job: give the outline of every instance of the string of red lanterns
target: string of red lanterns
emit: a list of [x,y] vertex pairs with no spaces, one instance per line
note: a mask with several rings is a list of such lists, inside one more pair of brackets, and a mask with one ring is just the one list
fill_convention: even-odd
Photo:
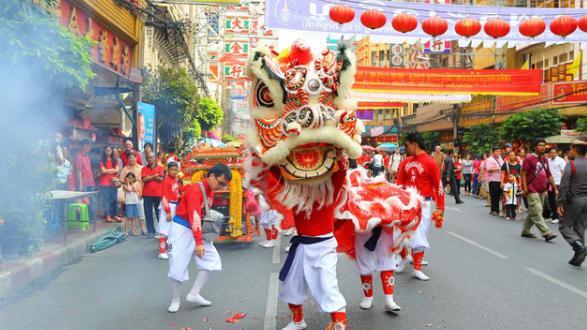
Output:
[[[577,20],[573,16],[562,15],[553,19],[549,26],[550,31],[554,34],[564,38],[576,31],[578,28],[587,34],[587,16],[584,16]],[[520,34],[529,38],[534,38],[542,34],[546,29],[546,24],[543,19],[536,17],[523,20],[519,25],[519,30]],[[438,16],[433,16],[423,20],[421,24],[423,31],[434,38],[443,35],[448,29],[448,22],[444,19]],[[402,33],[407,33],[416,29],[418,25],[418,20],[414,15],[405,13],[394,15],[391,21],[393,29]],[[366,27],[372,30],[382,28],[388,20],[382,11],[375,9],[371,9],[362,13],[360,17],[361,23]],[[481,24],[476,18],[464,18],[455,23],[455,32],[461,36],[468,38],[475,37],[481,30]],[[510,24],[499,18],[493,18],[488,20],[483,26],[485,33],[495,39],[505,37],[510,31]],[[355,11],[352,7],[344,5],[337,5],[330,8],[329,15],[330,19],[335,22],[342,25],[353,21],[355,17]]]

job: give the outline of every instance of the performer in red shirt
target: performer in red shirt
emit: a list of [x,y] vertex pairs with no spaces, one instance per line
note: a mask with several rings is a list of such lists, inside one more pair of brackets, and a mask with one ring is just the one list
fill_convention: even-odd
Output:
[[229,168],[223,164],[218,164],[208,171],[207,177],[202,181],[203,191],[200,184],[190,185],[183,194],[170,227],[168,240],[169,268],[168,276],[172,283],[172,301],[167,311],[174,313],[178,311],[180,306],[180,289],[181,283],[189,279],[188,267],[192,256],[195,252],[195,261],[199,270],[197,277],[191,290],[186,297],[187,301],[203,306],[210,306],[211,302],[203,298],[199,293],[208,279],[212,271],[222,271],[221,259],[212,241],[204,241],[201,229],[204,205],[204,194],[208,199],[208,204],[212,205],[215,191],[226,188],[232,176]]
[[[416,188],[425,200],[422,210],[422,217],[421,222],[414,236],[412,244],[412,253],[414,270],[413,277],[420,280],[426,281],[430,278],[421,271],[422,262],[424,255],[424,251],[430,247],[428,240],[431,218],[435,219],[437,228],[442,227],[442,216],[444,212],[445,202],[444,192],[439,169],[434,159],[424,151],[425,145],[423,138],[417,133],[411,133],[406,136],[406,151],[409,156],[401,163],[398,171],[397,184],[405,188],[412,187]],[[402,272],[409,260],[407,257],[407,250],[404,249],[401,255],[403,259],[398,266],[396,273]],[[432,212],[432,205],[433,201],[436,205],[436,211]]]
[[158,231],[161,236],[159,239],[159,259],[168,259],[167,248],[167,238],[169,234],[169,229],[179,201],[179,182],[177,175],[179,168],[177,162],[169,162],[167,165],[167,174],[162,184],[161,192],[162,192],[161,204],[159,210],[159,216]]

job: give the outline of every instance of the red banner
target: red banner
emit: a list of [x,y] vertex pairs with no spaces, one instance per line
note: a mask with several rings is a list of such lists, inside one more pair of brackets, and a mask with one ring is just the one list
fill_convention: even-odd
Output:
[[548,102],[549,98],[548,91],[548,84],[542,84],[540,90],[540,94],[535,96],[503,96],[497,97],[496,102],[496,112],[507,112],[519,109],[528,106],[536,105]]
[[359,91],[377,91],[410,93],[457,94],[513,95],[539,95],[542,79],[542,70],[521,70],[517,69],[499,70],[442,69],[429,69],[425,70],[392,68],[368,67],[358,67],[353,88]]
[[557,83],[553,84],[553,98],[552,103],[555,104],[576,103],[580,103],[587,102],[587,81],[578,81],[576,82],[571,82]]

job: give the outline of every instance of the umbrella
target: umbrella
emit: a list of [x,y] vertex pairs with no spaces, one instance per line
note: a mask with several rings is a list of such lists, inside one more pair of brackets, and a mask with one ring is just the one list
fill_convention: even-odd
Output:
[[556,135],[554,136],[548,137],[545,139],[548,144],[571,144],[576,138],[577,137],[561,135]]
[[220,147],[224,147],[227,145],[222,142],[221,141],[209,138],[204,138],[199,140],[198,139],[198,144],[207,144],[215,148]]
[[363,150],[368,151],[372,151],[375,149],[371,146],[367,145],[363,145],[361,146]]
[[387,151],[393,151],[398,148],[397,144],[387,142],[389,143],[383,143],[377,147],[378,150]]

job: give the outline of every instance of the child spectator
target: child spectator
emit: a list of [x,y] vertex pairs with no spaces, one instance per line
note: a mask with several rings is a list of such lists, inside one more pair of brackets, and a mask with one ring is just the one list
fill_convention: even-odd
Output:
[[[124,184],[122,186],[125,193],[125,207],[126,213],[125,232],[128,233],[128,227],[130,221],[130,232],[132,236],[138,236],[138,232],[135,232],[136,224],[138,224],[138,220],[140,215],[138,205],[141,198],[141,186],[139,182],[137,182],[136,177],[134,173],[131,172],[126,175]],[[138,227],[140,231],[140,223]]]
[[515,175],[511,174],[509,176],[509,181],[504,185],[503,192],[504,197],[505,201],[505,206],[506,220],[516,220],[516,208],[518,203],[519,187]]

